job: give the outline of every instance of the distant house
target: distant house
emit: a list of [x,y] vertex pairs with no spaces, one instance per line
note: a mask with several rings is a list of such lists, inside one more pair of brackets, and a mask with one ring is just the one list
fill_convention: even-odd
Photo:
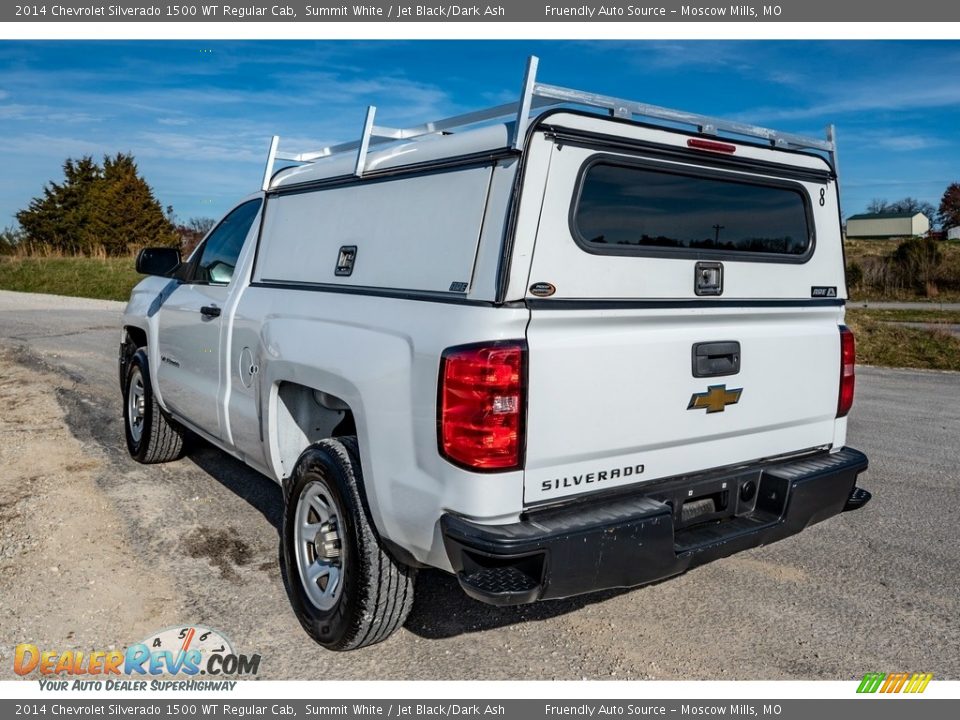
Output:
[[846,237],[853,238],[880,239],[884,238],[921,236],[926,234],[930,228],[930,221],[923,212],[914,213],[865,213],[852,216],[847,219],[846,230]]
[[946,234],[947,240],[960,240],[960,226],[956,226],[948,229]]

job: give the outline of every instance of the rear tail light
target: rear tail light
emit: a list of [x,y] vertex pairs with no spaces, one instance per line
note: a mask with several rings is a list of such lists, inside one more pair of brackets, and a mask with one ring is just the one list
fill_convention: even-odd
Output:
[[521,341],[508,341],[450,348],[443,353],[440,366],[438,398],[438,439],[442,455],[455,464],[469,469],[485,471],[511,470],[521,467],[525,409],[526,345]]
[[851,330],[845,326],[840,326],[840,382],[837,414],[838,418],[846,416],[850,410],[853,403],[855,382],[855,338]]

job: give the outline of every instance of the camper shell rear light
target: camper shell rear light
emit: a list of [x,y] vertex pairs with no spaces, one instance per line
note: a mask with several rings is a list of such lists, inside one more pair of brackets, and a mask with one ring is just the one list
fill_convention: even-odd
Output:
[[697,138],[691,138],[687,140],[687,147],[694,149],[727,154],[734,154],[736,151],[736,146],[732,144],[716,141]]

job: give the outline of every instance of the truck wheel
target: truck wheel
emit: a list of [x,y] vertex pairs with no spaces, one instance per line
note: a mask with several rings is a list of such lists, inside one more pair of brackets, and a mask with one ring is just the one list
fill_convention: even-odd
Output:
[[147,355],[143,349],[139,349],[128,363],[126,381],[123,387],[123,407],[125,434],[129,454],[137,461],[146,464],[162,463],[178,459],[183,455],[185,430],[165,415],[153,397],[149,373]]
[[371,526],[360,495],[361,471],[356,438],[346,437],[315,442],[302,453],[285,488],[283,547],[286,577],[294,610],[305,631],[319,644],[331,650],[350,650],[382,642],[403,624],[412,607],[415,570],[398,562],[383,549]]

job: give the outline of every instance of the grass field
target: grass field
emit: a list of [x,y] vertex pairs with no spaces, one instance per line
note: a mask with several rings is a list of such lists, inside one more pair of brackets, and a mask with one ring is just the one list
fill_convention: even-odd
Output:
[[[857,349],[857,363],[885,367],[901,367],[925,369],[960,371],[960,339],[943,331],[904,327],[893,322],[876,319],[874,313],[879,311],[847,311],[846,322],[855,334]],[[921,316],[919,322],[933,322]],[[913,322],[918,320],[912,317],[908,320],[897,320]],[[955,321],[942,319],[938,322],[951,322]],[[945,315],[931,312],[930,315]]]
[[[928,297],[914,288],[885,291],[880,287],[868,284],[866,277],[858,284],[849,286],[851,300],[877,300],[922,301],[934,299],[945,302],[960,302],[960,241],[939,241],[937,245],[943,256],[937,274],[937,291],[935,297]],[[856,266],[863,269],[885,257],[892,256],[903,239],[880,239],[876,240],[856,239],[845,239],[844,248],[847,267]]]
[[107,258],[63,257],[28,257],[0,256],[0,289],[124,301],[128,299],[132,287],[144,277],[135,272],[133,257]]
[[929,307],[913,309],[886,309],[847,307],[847,316],[853,315],[859,317],[882,322],[918,322],[932,324],[960,324],[960,311],[940,310],[936,304],[931,303]]
[[[869,256],[875,256],[879,257],[892,254],[903,241],[903,239],[869,239],[847,238],[844,241],[844,248],[847,262],[858,261]],[[960,256],[960,241],[954,240],[944,240],[937,243],[945,258],[951,258]]]

